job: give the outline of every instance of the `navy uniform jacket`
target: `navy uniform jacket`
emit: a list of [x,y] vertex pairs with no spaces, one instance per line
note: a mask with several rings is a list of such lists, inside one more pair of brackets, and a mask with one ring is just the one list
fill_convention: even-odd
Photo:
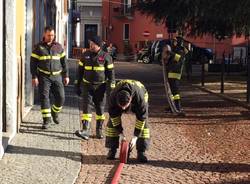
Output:
[[111,93],[109,101],[109,107],[108,111],[110,116],[111,121],[114,127],[116,127],[120,134],[123,130],[121,123],[121,115],[127,110],[124,110],[117,105],[116,99],[116,95],[119,91],[124,90],[128,91],[131,94],[132,98],[131,104],[129,108],[131,109],[131,111],[135,113],[136,117],[136,123],[134,133],[135,136],[139,136],[144,127],[145,121],[147,121],[148,117],[148,94],[143,84],[138,81],[134,80],[122,80],[116,84],[116,86]]
[[49,75],[56,75],[61,74],[65,77],[68,77],[68,68],[67,64],[65,60],[65,53],[60,43],[54,42],[50,45],[48,45],[44,42],[39,42],[35,47],[31,55],[30,65],[31,75],[32,73],[32,78],[35,78],[41,73]]
[[101,50],[97,53],[96,53],[89,51],[84,52],[84,53],[79,62],[79,67],[78,80],[79,82],[83,80],[83,82],[94,84],[99,84],[107,82],[112,83],[114,83],[114,68],[113,61],[110,55],[102,50]]

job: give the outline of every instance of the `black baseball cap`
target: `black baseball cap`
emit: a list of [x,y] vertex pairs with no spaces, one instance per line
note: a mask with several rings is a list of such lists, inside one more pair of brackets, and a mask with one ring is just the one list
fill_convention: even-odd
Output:
[[101,46],[102,45],[102,41],[100,37],[98,36],[92,36],[94,37],[90,37],[89,40],[90,41],[94,42],[96,45]]

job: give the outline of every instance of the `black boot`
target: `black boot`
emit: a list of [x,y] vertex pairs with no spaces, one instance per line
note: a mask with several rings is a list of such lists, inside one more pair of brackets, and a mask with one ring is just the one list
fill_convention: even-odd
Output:
[[113,148],[109,149],[109,151],[107,155],[107,159],[110,160],[114,160],[115,158],[115,154],[116,156],[117,149]]
[[88,140],[90,135],[90,123],[87,121],[82,121],[83,129],[81,130],[77,130],[75,133],[76,135],[86,140]]
[[60,122],[58,117],[58,113],[57,113],[52,110],[51,109],[51,113],[53,121],[55,124],[59,124]]
[[174,101],[176,106],[176,107],[178,111],[177,115],[181,117],[184,117],[185,116],[185,112],[183,111],[181,107],[181,103],[180,100],[176,100]]
[[42,130],[43,129],[48,129],[50,125],[51,122],[51,118],[49,117],[45,117],[47,118],[43,118]]
[[147,163],[148,161],[147,157],[145,156],[145,152],[138,152],[137,155],[137,160],[142,163]]
[[101,120],[97,120],[96,123],[96,136],[98,139],[102,139],[104,137],[103,134],[103,129],[102,131],[103,123],[105,121]]

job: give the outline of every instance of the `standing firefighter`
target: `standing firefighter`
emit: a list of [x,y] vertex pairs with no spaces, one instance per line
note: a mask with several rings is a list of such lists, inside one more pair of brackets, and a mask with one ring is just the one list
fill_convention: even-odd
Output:
[[[168,44],[163,50],[162,58],[166,68],[166,70],[168,81],[170,88],[172,94],[170,98],[174,101],[174,104],[176,108],[178,115],[184,115],[186,114],[182,111],[181,104],[181,99],[179,89],[179,85],[182,74],[185,58],[185,54],[187,51],[181,44],[181,38],[177,39],[173,39],[173,43],[171,48]],[[171,111],[171,109],[166,107],[166,111]]]
[[115,87],[110,96],[109,103],[109,110],[108,110],[110,117],[106,129],[106,141],[105,146],[110,149],[106,158],[110,160],[115,159],[116,152],[119,145],[119,138],[124,139],[123,129],[121,119],[122,114],[130,109],[134,112],[136,116],[136,120],[134,132],[134,135],[130,142],[131,147],[134,147],[136,144],[137,154],[137,160],[144,163],[147,162],[147,158],[144,153],[149,146],[150,136],[148,124],[148,93],[143,84],[138,81],[132,80],[122,80],[117,83]]
[[[55,36],[53,27],[45,27],[43,41],[37,44],[34,49],[31,55],[30,67],[32,76],[32,86],[39,86],[39,90],[41,105],[41,111],[43,119],[43,123],[42,128],[47,129],[51,120],[51,114],[53,119],[54,123],[59,124],[58,114],[61,110],[65,99],[64,89],[64,85],[68,85],[69,81],[67,63],[66,64],[64,50],[60,44],[54,41]],[[53,105],[51,107],[50,100],[50,91],[54,96],[55,100]]]
[[76,131],[76,135],[84,139],[88,140],[90,135],[90,123],[92,118],[92,114],[91,105],[94,104],[96,111],[96,135],[99,139],[103,138],[103,134],[102,129],[105,118],[104,111],[106,91],[110,90],[115,86],[114,75],[114,67],[113,63],[112,58],[109,54],[101,49],[101,44],[102,42],[99,36],[92,37],[94,38],[89,39],[90,49],[85,52],[79,62],[79,70],[77,87],[79,96],[81,92],[80,84],[83,83],[83,90],[82,94],[83,102],[82,100],[83,105],[82,122],[82,130]]

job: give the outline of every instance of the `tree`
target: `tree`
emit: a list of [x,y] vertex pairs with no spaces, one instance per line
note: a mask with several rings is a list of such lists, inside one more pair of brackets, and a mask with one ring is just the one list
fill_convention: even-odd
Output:
[[223,39],[226,37],[234,35],[244,35],[248,36],[250,29],[250,1],[248,0],[205,0],[137,0],[136,7],[141,13],[150,16],[152,16],[155,21],[164,23],[167,25],[172,25],[176,26],[176,29],[186,33],[188,35],[197,36],[201,36],[205,34],[209,34],[213,35],[219,39]]

